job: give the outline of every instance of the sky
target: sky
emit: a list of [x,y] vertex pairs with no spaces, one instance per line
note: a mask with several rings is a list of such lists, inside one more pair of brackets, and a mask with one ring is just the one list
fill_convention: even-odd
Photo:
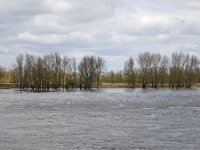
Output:
[[108,70],[121,70],[125,61],[131,56],[136,59],[138,54],[148,51],[154,53],[159,53],[170,56],[174,52],[184,52],[193,54],[200,57],[200,0],[0,0],[0,65],[8,67],[12,66],[15,62],[16,56],[20,53],[24,54],[28,53],[42,56],[50,53],[59,52],[61,56],[75,57],[79,61],[85,55],[93,55],[102,56],[106,61]]

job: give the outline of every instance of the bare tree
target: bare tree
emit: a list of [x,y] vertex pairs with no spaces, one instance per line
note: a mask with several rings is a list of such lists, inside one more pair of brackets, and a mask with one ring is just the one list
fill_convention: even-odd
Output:
[[161,67],[161,61],[162,57],[159,53],[157,54],[152,54],[151,57],[152,62],[151,79],[152,86],[153,88],[157,88],[160,83],[160,78],[159,71]]
[[63,64],[65,73],[65,80],[66,84],[65,88],[72,88],[72,89],[76,87],[77,85],[77,73],[76,69],[77,71],[76,63],[76,59],[74,58],[69,58],[65,56],[63,60]]
[[3,83],[3,79],[5,74],[5,68],[1,66],[0,67],[0,83]]
[[54,56],[54,79],[53,77],[54,87],[56,91],[57,89],[61,84],[61,80],[62,72],[61,67],[62,69],[62,65],[61,62],[62,64],[62,59],[58,53],[55,53]]
[[[125,62],[123,71],[113,71],[105,72],[106,64],[105,66],[105,61],[102,57],[88,56],[83,57],[78,66],[78,73],[77,70],[77,66],[75,58],[69,58],[65,56],[63,60],[58,53],[47,55],[43,57],[38,57],[28,54],[25,55],[25,57],[20,53],[16,58],[16,64],[12,70],[7,71],[2,67],[0,67],[0,82],[5,81],[9,81],[17,84],[19,89],[31,89],[38,92],[52,89],[57,90],[62,87],[63,89],[70,88],[76,88],[79,82],[80,88],[84,87],[85,89],[90,88],[94,86],[99,87],[100,82],[119,83],[123,83],[127,82],[134,88],[136,83],[142,83],[142,87],[145,88],[150,85],[152,88],[156,88],[160,86],[164,87],[164,85],[169,84],[169,87],[175,88],[184,87],[191,88],[194,83],[200,83],[200,62],[198,57],[193,55],[182,53],[173,53],[170,62],[168,56],[163,56],[158,53],[154,53],[144,52],[146,53],[139,54],[137,60],[137,64],[135,64],[134,59],[131,57]],[[138,66],[137,68],[134,66]]]
[[[187,57],[185,71],[185,75],[184,82],[185,80],[185,85],[187,88],[191,88],[193,83],[194,83],[197,75],[198,73],[199,65],[199,61],[198,57],[197,57],[193,55],[190,56],[188,53]],[[199,81],[197,80],[196,80],[197,83]]]
[[53,84],[54,73],[54,69],[55,65],[54,60],[54,55],[52,54],[48,55],[45,55],[43,59],[45,71],[46,71],[46,81],[47,85],[46,86],[48,91],[52,86]]
[[100,81],[103,76],[105,72],[105,66],[106,68],[105,60],[101,57],[97,57],[96,60],[96,84],[98,89],[99,87]]
[[72,82],[71,86],[72,88],[76,88],[77,86],[77,72],[76,59],[74,58],[71,59],[72,63],[71,62],[72,66]]
[[94,82],[95,78],[96,64],[96,60],[94,56],[86,56],[82,58],[82,60],[79,65],[79,69],[80,75],[82,79],[81,78],[81,83],[79,84],[84,84],[84,88],[91,88]]
[[41,57],[38,57],[37,60],[36,69],[37,75],[36,82],[37,86],[37,90],[38,92],[42,91],[43,85],[44,76],[43,75],[43,61]]
[[173,53],[172,56],[171,60],[170,73],[170,87],[175,88],[173,87],[177,88],[180,87],[184,87],[185,70],[186,64],[188,58],[187,57],[184,53],[180,52],[182,53]]
[[125,63],[124,68],[124,72],[126,80],[128,83],[129,84],[133,85],[132,86],[132,88],[135,88],[136,80],[136,72],[134,66],[134,60],[131,56]]
[[62,62],[63,68],[63,89],[67,88],[66,87],[66,81],[68,70],[69,63],[69,59],[66,55],[63,59],[63,64]]
[[167,56],[164,56],[161,61],[161,63],[159,69],[160,83],[163,89],[165,83],[169,82],[167,81],[168,79],[168,64],[169,66],[168,62],[169,64],[169,60]]
[[23,87],[23,78],[24,72],[23,68],[24,62],[24,56],[21,54],[19,54],[16,59],[16,68],[17,80],[19,85],[18,88],[22,89]]
[[31,54],[26,54],[25,58],[24,71],[24,77],[25,87],[30,89],[31,87],[33,77],[32,76],[34,64],[34,56],[30,55]]
[[150,74],[152,70],[152,67],[151,56],[149,52],[145,52],[145,53],[139,55],[137,60],[139,67],[139,72],[142,82],[142,87],[145,88],[146,88],[146,87],[149,83],[150,78]]
[[115,80],[116,76],[114,71],[112,69],[109,74],[109,79],[111,83],[115,83]]

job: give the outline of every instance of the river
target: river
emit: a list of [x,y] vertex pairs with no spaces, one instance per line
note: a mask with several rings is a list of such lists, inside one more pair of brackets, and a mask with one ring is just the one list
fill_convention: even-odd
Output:
[[0,150],[77,150],[81,149],[86,150],[158,150],[195,150],[200,148],[200,89],[195,89],[189,90],[183,89],[179,90],[161,89],[156,90],[152,89],[145,90],[141,89],[100,89],[102,90],[84,91],[52,92],[40,93],[23,92],[12,90],[0,90]]

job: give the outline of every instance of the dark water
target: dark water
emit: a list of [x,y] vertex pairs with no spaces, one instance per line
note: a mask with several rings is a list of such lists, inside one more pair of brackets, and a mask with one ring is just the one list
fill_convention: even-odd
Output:
[[134,90],[122,89],[105,89],[98,91],[83,91],[69,92],[47,93],[32,93],[20,92],[12,90],[0,90],[0,150],[63,150],[80,149],[91,150],[95,149],[116,150],[120,149],[124,150],[128,149],[133,150],[195,150],[200,149],[200,90],[146,90],[138,89]]

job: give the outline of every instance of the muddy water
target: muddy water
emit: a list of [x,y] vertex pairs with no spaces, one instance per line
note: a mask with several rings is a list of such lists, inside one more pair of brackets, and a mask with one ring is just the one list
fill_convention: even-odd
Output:
[[120,149],[124,150],[128,149],[133,150],[170,150],[195,150],[200,148],[200,90],[170,90],[166,89],[162,90],[146,90],[138,89],[134,90],[124,89],[105,89],[101,90],[89,91],[38,93],[30,93],[11,90],[0,90],[0,150],[64,150],[79,149],[92,150],[99,149],[116,150]]

